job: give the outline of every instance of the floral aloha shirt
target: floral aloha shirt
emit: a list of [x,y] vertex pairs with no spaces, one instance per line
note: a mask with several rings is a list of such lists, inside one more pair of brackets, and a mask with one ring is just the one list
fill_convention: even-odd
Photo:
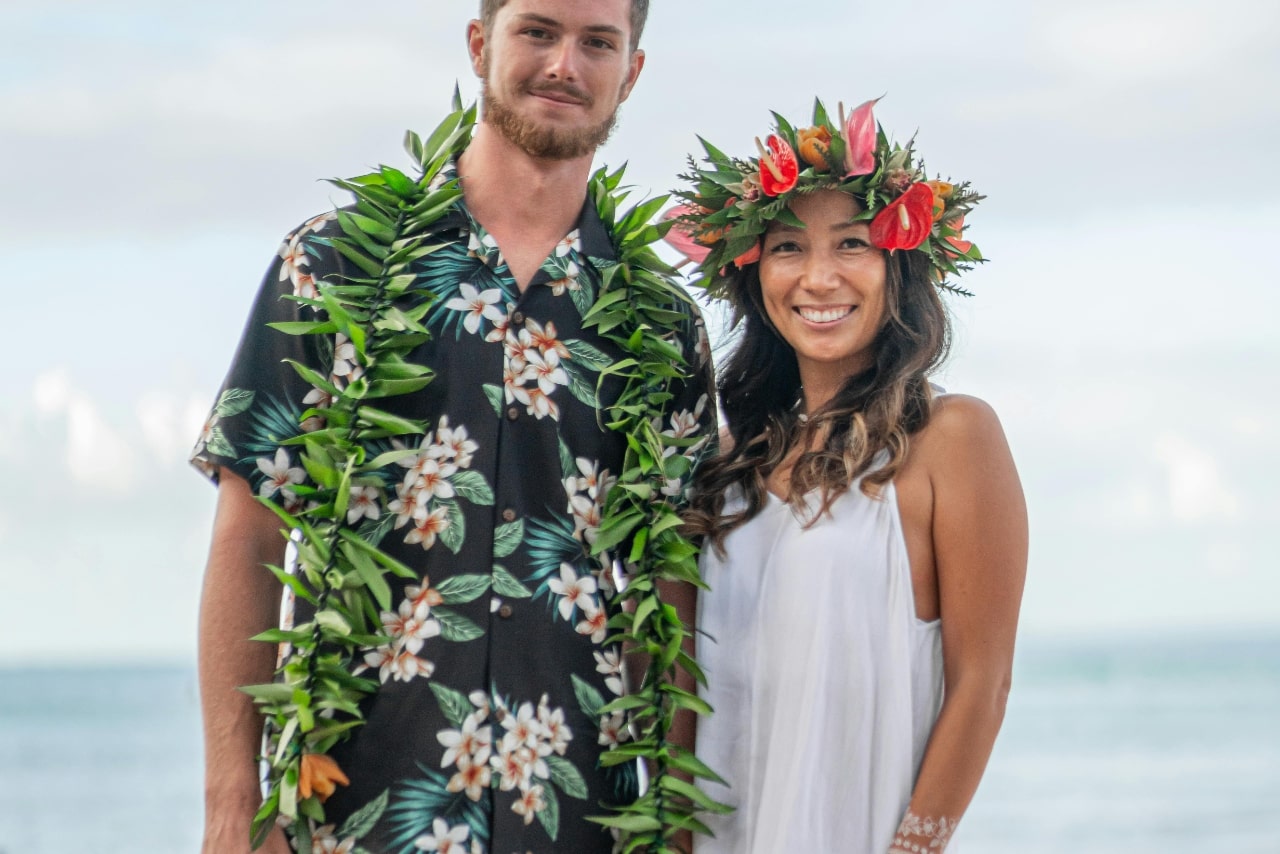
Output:
[[[601,283],[599,269],[616,257],[607,231],[588,199],[578,219],[521,295],[497,245],[460,202],[438,225],[444,248],[418,261],[418,286],[436,295],[427,323],[434,336],[411,357],[436,372],[427,388],[379,407],[429,423],[416,455],[383,469],[383,486],[355,489],[347,521],[421,575],[416,581],[392,580],[395,610],[381,615],[390,645],[367,649],[357,669],[382,683],[365,708],[367,723],[330,753],[351,780],[325,803],[328,824],[313,827],[312,850],[319,852],[470,852],[610,852],[615,837],[586,818],[638,795],[636,766],[600,767],[599,754],[630,737],[621,714],[603,715],[598,710],[624,690],[619,649],[603,644],[617,580],[611,561],[588,555],[599,528],[602,502],[622,463],[625,439],[601,426],[597,413],[621,392],[611,377],[598,387],[599,370],[621,356],[613,344],[581,323]],[[194,451],[191,462],[215,480],[223,466],[245,479],[256,493],[297,509],[295,486],[309,482],[294,447],[280,443],[320,424],[301,413],[326,404],[325,395],[281,360],[298,360],[343,385],[361,374],[347,339],[289,335],[267,328],[269,322],[312,319],[313,310],[281,295],[315,296],[315,282],[345,269],[328,240],[339,232],[331,213],[312,219],[286,237],[266,276],[224,386]],[[708,453],[716,435],[709,349],[702,321],[691,307],[676,336],[696,379],[679,386],[661,429],[670,435],[708,437],[688,454]],[[293,603],[286,598],[282,624],[294,624]],[[672,482],[668,494],[680,498],[687,484]]]

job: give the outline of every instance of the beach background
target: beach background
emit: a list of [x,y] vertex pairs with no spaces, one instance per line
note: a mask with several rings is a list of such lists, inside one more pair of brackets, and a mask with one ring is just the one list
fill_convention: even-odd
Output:
[[[1275,394],[1280,296],[1272,268],[1280,198],[1280,6],[1261,0],[1156,0],[865,4],[820,0],[795,8],[748,0],[654,3],[644,41],[649,62],[600,163],[627,162],[637,196],[669,189],[700,134],[728,152],[747,154],[772,125],[768,110],[803,119],[816,95],[851,105],[885,93],[876,116],[900,142],[914,133],[930,171],[969,180],[990,197],[971,218],[969,235],[993,261],[965,279],[976,298],[952,301],[957,339],[941,385],[988,399],[1002,418],[1028,494],[1032,547],[1014,686],[1004,731],[961,833],[965,852],[1280,852],[1280,583],[1273,533],[1280,528],[1280,401]],[[197,851],[201,813],[201,757],[194,659],[196,610],[215,493],[184,461],[223,376],[262,273],[287,230],[344,199],[316,179],[405,162],[399,146],[404,129],[429,130],[446,110],[455,80],[467,100],[480,90],[466,62],[462,34],[474,0],[308,0],[190,6],[152,1],[0,3],[0,305],[7,365],[0,372],[0,827],[0,854]]]

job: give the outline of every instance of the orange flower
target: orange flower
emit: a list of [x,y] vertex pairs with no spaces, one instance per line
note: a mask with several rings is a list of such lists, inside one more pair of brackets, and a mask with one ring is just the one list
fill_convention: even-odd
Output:
[[830,171],[830,166],[826,158],[832,137],[829,129],[824,126],[819,126],[801,129],[797,133],[799,152],[801,159],[820,172]]
[[935,223],[939,221],[945,211],[946,201],[952,196],[954,189],[953,185],[947,182],[936,180],[924,182],[933,190],[934,196],[932,220]]
[[312,796],[313,792],[322,802],[332,795],[338,784],[349,785],[349,780],[334,760],[324,754],[306,753],[301,758],[298,786],[300,798],[304,800]]

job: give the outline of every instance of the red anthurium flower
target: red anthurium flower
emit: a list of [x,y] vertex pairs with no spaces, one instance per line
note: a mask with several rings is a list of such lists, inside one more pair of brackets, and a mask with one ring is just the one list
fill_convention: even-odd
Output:
[[933,191],[926,183],[918,182],[913,184],[900,196],[883,209],[873,220],[870,227],[870,237],[873,245],[883,249],[914,249],[921,245],[931,231],[934,199]]
[[756,142],[760,155],[760,181],[763,192],[770,197],[775,197],[792,189],[798,181],[799,167],[795,152],[787,141],[777,135],[770,135],[767,140],[767,151],[757,138]]
[[[710,254],[710,247],[695,240],[687,222],[677,221],[666,233],[664,240],[691,261],[696,264],[700,264]],[[681,216],[698,214],[702,212],[685,205],[680,205],[668,209],[663,216],[664,220],[674,219]]]
[[877,128],[872,109],[878,98],[866,102],[857,107],[845,120],[842,116],[843,134],[846,147],[845,163],[847,171],[845,177],[852,177],[869,174],[875,171],[875,155],[877,140]]

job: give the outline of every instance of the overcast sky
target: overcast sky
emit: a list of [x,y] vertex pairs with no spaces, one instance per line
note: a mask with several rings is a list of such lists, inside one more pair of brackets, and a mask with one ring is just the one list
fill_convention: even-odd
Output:
[[[989,400],[1002,417],[1024,480],[1031,516],[1032,549],[1023,625],[1027,636],[1280,625],[1280,575],[1273,542],[1280,523],[1276,320],[1280,307],[1274,264],[1280,193],[1280,5],[1262,0],[1046,3],[987,0],[958,4],[816,0],[780,16],[778,4],[741,0],[655,1],[644,43],[649,61],[601,163],[630,162],[629,177],[643,192],[668,190],[700,133],[729,153],[750,154],[752,137],[770,131],[770,108],[802,121],[815,97],[853,104],[885,93],[877,118],[900,141],[914,133],[930,170],[969,180],[990,197],[970,219],[969,234],[993,261],[965,280],[976,298],[953,304],[959,338],[942,384]],[[234,350],[251,298],[280,238],[299,222],[344,200],[316,179],[357,174],[382,161],[403,166],[402,131],[431,129],[447,109],[455,80],[468,100],[477,95],[462,40],[473,0],[272,1],[200,4],[50,1],[0,5],[0,302],[11,362],[0,383],[0,664],[192,658],[198,595],[215,493],[184,461]]]

